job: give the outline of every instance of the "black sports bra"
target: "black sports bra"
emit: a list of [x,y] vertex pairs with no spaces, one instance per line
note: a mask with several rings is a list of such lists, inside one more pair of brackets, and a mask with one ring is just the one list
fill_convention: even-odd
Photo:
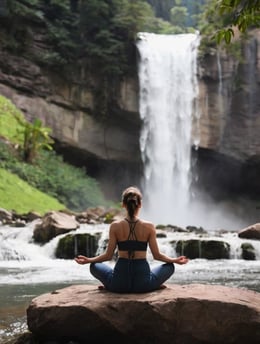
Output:
[[118,250],[123,251],[127,251],[133,253],[131,252],[138,251],[146,251],[147,249],[147,242],[145,241],[138,241],[136,235],[135,230],[135,226],[138,221],[138,220],[134,222],[127,219],[124,219],[128,222],[129,226],[129,232],[128,239],[124,241],[119,241],[117,242],[118,246]]

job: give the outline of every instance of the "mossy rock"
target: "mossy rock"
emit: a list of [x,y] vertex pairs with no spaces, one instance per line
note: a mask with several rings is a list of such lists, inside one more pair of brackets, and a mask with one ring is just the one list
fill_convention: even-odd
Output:
[[176,252],[180,255],[184,255],[191,259],[201,258],[208,259],[230,259],[230,245],[226,242],[214,240],[205,240],[191,239],[189,240],[181,240],[177,242],[176,247]]
[[255,250],[255,249],[251,243],[244,243],[241,245],[242,253],[242,258],[246,260],[254,260],[256,259]]
[[230,245],[227,243],[223,241],[213,240],[207,240],[209,241],[204,240],[201,244],[202,244],[201,250],[203,255],[202,258],[211,259],[229,259],[230,257]]
[[98,248],[98,242],[101,234],[92,235],[88,233],[83,234],[77,234],[75,235],[69,234],[59,240],[56,250],[55,254],[56,258],[67,259],[72,259],[78,255],[84,255],[90,257],[95,256]]
[[177,242],[176,247],[176,252],[180,255],[184,255],[191,259],[201,258],[201,252],[200,247],[201,249],[201,244],[200,240],[195,239],[191,239],[189,240],[181,240]]

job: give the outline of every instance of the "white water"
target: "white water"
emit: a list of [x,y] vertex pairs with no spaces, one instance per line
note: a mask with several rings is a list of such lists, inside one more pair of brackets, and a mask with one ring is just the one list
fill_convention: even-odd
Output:
[[[147,216],[158,223],[172,223],[180,225],[189,225],[182,220],[186,217],[190,201],[191,163],[191,147],[193,143],[191,136],[193,119],[197,117],[195,102],[198,92],[196,72],[197,48],[199,44],[199,36],[195,34],[171,35],[161,35],[140,33],[137,45],[140,55],[139,70],[140,92],[140,114],[143,124],[140,140],[140,145],[144,166],[144,211]],[[158,204],[162,205],[158,212]]]
[[[139,53],[139,84],[140,88],[139,107],[140,115],[143,123],[140,138],[140,147],[144,168],[144,175],[142,183],[142,189],[144,198],[142,215],[155,223],[172,224],[184,227],[189,225],[202,226],[208,230],[221,228],[235,230],[245,227],[251,224],[243,203],[238,200],[233,203],[229,202],[215,203],[209,195],[191,189],[191,180],[196,177],[191,165],[191,146],[197,147],[200,139],[199,126],[198,93],[197,70],[197,50],[201,37],[197,34],[161,35],[149,33],[139,33],[138,37],[137,46]],[[219,87],[222,88],[222,75]]]
[[[32,239],[34,227],[33,223],[23,228],[16,228],[0,225],[0,343],[4,344],[14,336],[27,330],[25,311],[31,299],[39,295],[74,284],[99,284],[89,272],[89,267],[79,265],[72,260],[55,259],[55,251],[58,241],[63,235],[58,236],[43,246],[34,243]],[[176,265],[174,274],[167,283],[186,284],[196,283],[217,284],[254,290],[260,293],[260,241],[240,239],[235,232],[221,235],[211,231],[205,239],[223,240],[231,245],[231,259],[226,260],[222,259],[218,260],[194,259],[184,266]],[[168,231],[166,238],[158,238],[160,250],[169,255],[175,255],[175,250],[171,242],[184,239],[200,238],[194,234],[185,234]],[[70,232],[70,234],[87,233],[93,234],[102,232],[98,251],[100,252],[104,246],[103,241],[108,237],[108,225],[83,225],[75,231]],[[240,245],[244,242],[250,242],[255,248],[257,256],[255,261],[248,261],[240,259],[241,253]],[[148,259],[152,266],[160,262],[153,262],[151,254],[148,250]],[[106,262],[113,266],[114,262]]]
[[[83,266],[79,265],[72,260],[55,259],[55,250],[59,239],[65,235],[61,235],[53,239],[48,243],[44,245],[35,244],[32,239],[34,226],[32,224],[27,227],[21,228],[16,228],[5,226],[0,227],[0,285],[29,285],[43,283],[53,284],[54,283],[80,283],[84,282],[89,283],[98,282],[90,275],[88,266]],[[237,233],[233,232],[222,234],[209,232],[204,239],[222,240],[230,244],[231,248],[231,259],[225,260],[215,260],[197,259],[191,260],[186,266],[176,266],[176,272],[170,282],[177,283],[199,282],[206,283],[223,283],[223,279],[228,284],[240,286],[246,286],[251,283],[255,284],[260,278],[260,241],[254,240],[247,240],[238,238]],[[158,238],[159,245],[162,252],[175,257],[176,253],[172,242],[184,239],[199,239],[199,235],[192,233],[178,233],[168,230],[165,238]],[[100,225],[84,225],[70,234],[88,233],[93,234],[98,233],[102,233],[98,251],[102,250],[103,244],[108,235],[108,225],[104,224]],[[250,242],[255,248],[257,261],[246,261],[241,259],[241,251],[240,247],[243,242]],[[151,254],[148,250],[148,259],[152,265],[159,263],[152,260]],[[113,266],[114,262],[107,262]]]

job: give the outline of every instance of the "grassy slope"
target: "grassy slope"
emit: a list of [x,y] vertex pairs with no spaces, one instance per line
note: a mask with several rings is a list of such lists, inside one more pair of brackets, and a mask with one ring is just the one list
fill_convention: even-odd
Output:
[[[32,187],[17,176],[5,170],[0,168],[0,207],[9,210],[14,210],[19,214],[23,214],[31,211],[35,211],[41,214],[51,210],[56,210],[65,209],[65,206],[56,200],[56,199],[49,196]],[[22,115],[9,100],[1,96],[0,97],[0,137],[6,138],[12,142],[15,143],[21,142],[21,137],[17,137],[17,128],[19,128],[15,115]]]
[[53,210],[58,210],[65,209],[65,206],[60,203],[55,199],[32,187],[28,184],[15,175],[5,170],[0,168],[0,207],[9,210],[15,210],[19,214],[23,214],[27,213],[31,211],[36,211],[42,215],[47,212]]

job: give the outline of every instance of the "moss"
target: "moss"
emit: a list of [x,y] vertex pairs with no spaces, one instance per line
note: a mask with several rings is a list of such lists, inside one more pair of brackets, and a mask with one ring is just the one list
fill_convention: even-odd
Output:
[[83,234],[77,234],[75,235],[69,234],[59,240],[56,250],[55,255],[57,258],[66,259],[72,259],[78,255],[84,255],[90,257],[94,257],[98,248],[98,241],[101,235],[92,235],[88,233]]
[[255,249],[251,243],[244,243],[241,245],[242,253],[242,258],[246,260],[254,260],[256,259],[255,250]]

